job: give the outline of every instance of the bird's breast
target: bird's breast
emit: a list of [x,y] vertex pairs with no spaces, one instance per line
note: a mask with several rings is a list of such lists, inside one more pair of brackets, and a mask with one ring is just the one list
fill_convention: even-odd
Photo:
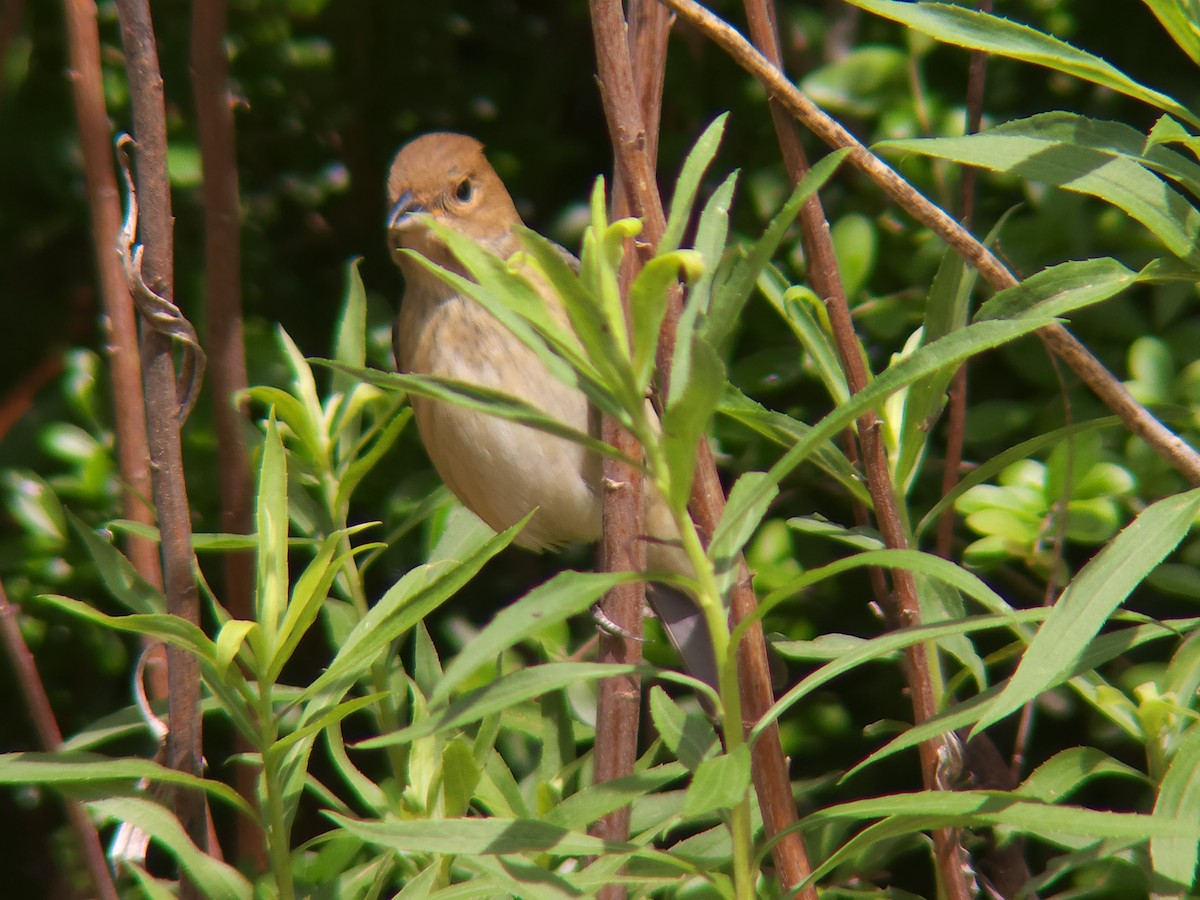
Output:
[[[446,484],[465,505],[498,531],[510,526],[536,507],[539,511],[516,542],[537,549],[571,542],[596,540],[600,529],[598,458],[575,443],[520,424],[456,405],[414,397],[413,405],[421,438],[431,459]],[[411,283],[401,307],[397,344],[402,370],[454,379],[512,394],[581,433],[590,433],[589,405],[582,393],[554,379],[534,353],[477,303],[452,291],[422,290]]]

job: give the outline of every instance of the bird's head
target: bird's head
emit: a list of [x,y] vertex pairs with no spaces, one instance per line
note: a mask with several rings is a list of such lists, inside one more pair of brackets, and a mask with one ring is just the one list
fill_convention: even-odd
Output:
[[504,240],[521,221],[508,191],[485,157],[482,144],[469,136],[451,133],[432,133],[418,137],[401,148],[392,162],[387,183],[388,214],[387,219],[388,242],[394,260],[408,272],[411,267],[401,249],[410,249],[441,265],[457,267],[449,251],[427,226],[430,218],[498,251]]

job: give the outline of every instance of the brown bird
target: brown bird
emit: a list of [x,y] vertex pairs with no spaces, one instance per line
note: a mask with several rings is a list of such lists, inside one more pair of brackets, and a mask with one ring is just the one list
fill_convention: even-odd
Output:
[[[452,378],[501,391],[523,399],[577,431],[599,437],[599,417],[582,392],[557,380],[530,349],[479,304],[463,295],[400,250],[409,249],[447,269],[467,277],[465,268],[427,225],[431,219],[466,236],[503,260],[522,249],[516,229],[523,223],[504,184],[488,162],[478,141],[462,134],[431,133],[414,139],[397,152],[387,182],[389,246],[406,282],[396,332],[397,363],[401,371]],[[538,510],[515,543],[538,551],[569,543],[597,541],[601,532],[600,459],[577,443],[510,421],[454,405],[415,396],[411,399],[420,436],[439,475],[461,502],[495,530],[507,529],[534,508]],[[706,624],[696,604],[683,593],[660,585],[651,585],[650,600],[692,675],[716,687],[717,675]],[[646,495],[647,566],[651,570],[691,573],[664,500],[648,487]],[[560,299],[543,286],[547,307],[568,329],[570,324]]]

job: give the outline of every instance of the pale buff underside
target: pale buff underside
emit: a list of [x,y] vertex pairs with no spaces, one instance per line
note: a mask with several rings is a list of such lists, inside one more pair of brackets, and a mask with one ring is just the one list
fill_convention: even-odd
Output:
[[[503,531],[535,507],[539,511],[515,542],[533,549],[543,549],[565,543],[595,541],[600,535],[599,459],[575,443],[519,424],[446,403],[411,398],[422,440],[441,477],[457,497],[494,529]],[[420,278],[406,292],[399,320],[399,347],[402,369],[470,382],[524,398],[536,397],[540,410],[583,434],[590,431],[588,403],[582,394],[552,378],[534,354],[478,304]],[[441,335],[472,335],[472,341],[457,340],[452,348]],[[541,384],[534,391],[525,380],[537,372]]]
[[[600,459],[576,443],[529,427],[447,403],[412,397],[420,437],[440,476],[457,498],[496,531],[507,529],[535,507],[539,510],[515,542],[537,551],[569,543],[596,541],[601,533]],[[401,306],[398,345],[402,370],[458,379],[535,401],[541,411],[579,432],[595,435],[595,424],[583,393],[554,379],[531,350],[476,303],[423,272],[412,280]],[[691,569],[677,543],[677,533],[665,503],[656,491],[647,490],[645,532],[655,538],[647,543],[647,565],[649,569],[690,574]],[[473,334],[472,342],[459,341],[450,349],[441,334]],[[540,384],[535,387],[527,380],[536,372]]]

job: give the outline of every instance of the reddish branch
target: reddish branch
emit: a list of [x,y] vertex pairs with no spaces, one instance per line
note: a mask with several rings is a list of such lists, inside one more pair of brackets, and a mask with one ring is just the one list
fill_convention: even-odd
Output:
[[[10,604],[2,584],[0,584],[0,636],[13,667],[22,696],[41,745],[48,752],[56,751],[62,746],[62,735],[34,659],[24,640],[17,617],[19,612]],[[69,821],[80,847],[83,858],[97,896],[106,900],[117,900],[118,895],[112,879],[98,834],[82,804],[68,798],[65,803]]]
[[[602,462],[604,528],[601,549],[601,568],[606,571],[641,571],[645,566],[646,547],[642,540],[645,484],[643,476],[634,466],[606,457]],[[596,733],[594,779],[598,784],[632,774],[637,756],[642,681],[636,676],[617,676],[603,681],[600,687]],[[643,121],[656,123],[648,132],[648,154],[654,158],[669,26],[667,11],[654,0],[632,0],[630,7],[630,66],[639,87],[639,105]],[[637,663],[643,658],[640,642],[646,598],[643,582],[614,587],[601,602],[604,614],[623,634],[600,634],[600,662]],[[591,832],[611,841],[627,841],[630,833],[630,809],[627,805],[598,820]],[[641,449],[634,437],[606,416],[602,422],[602,438],[632,459],[640,458]],[[620,289],[629,319],[628,289],[643,264],[629,241],[620,271]],[[613,181],[613,218],[622,218],[630,215],[629,200],[618,172]],[[624,884],[609,884],[598,893],[602,900],[619,900],[627,895]]]
[[[107,331],[106,343],[111,381],[118,461],[124,485],[123,510],[125,518],[150,526],[154,520],[150,501],[152,490],[142,388],[141,364],[137,351],[137,330],[128,288],[116,250],[120,225],[120,201],[113,170],[112,135],[104,99],[96,7],[93,0],[64,0],[72,84],[92,225],[92,236]],[[124,549],[140,575],[154,586],[163,586],[157,547],[151,539],[127,535]],[[167,695],[165,672],[160,664],[148,668],[148,690],[158,699]]]
[[[793,116],[832,148],[849,148],[848,161],[863,172],[907,212],[942,238],[997,289],[1013,288],[1018,282],[1001,261],[943,210],[931,202],[857,140],[845,128],[822,111],[731,26],[692,0],[660,0],[702,31],[760,83]],[[1167,428],[1131,396],[1123,384],[1062,326],[1055,324],[1039,329],[1038,335],[1123,422],[1129,430],[1149,444],[1161,458],[1195,484],[1200,484],[1200,454]]]
[[[139,238],[143,247],[141,279],[166,305],[173,301],[173,223],[167,170],[163,83],[159,69],[155,38],[147,0],[118,0],[117,5],[131,93],[137,154],[137,193],[141,210]],[[149,448],[161,541],[164,586],[169,613],[199,626],[199,598],[194,574],[190,519],[181,454],[179,413],[171,339],[143,321],[141,348]],[[196,776],[201,773],[201,722],[199,712],[200,685],[197,659],[173,646],[168,649],[168,696],[170,731],[167,741],[167,765]],[[174,811],[192,841],[201,849],[207,846],[206,811],[203,795],[194,789],[174,790]],[[195,886],[185,877],[180,888],[183,896],[199,896]]]
[[[800,219],[812,286],[826,305],[837,349],[850,391],[855,394],[866,387],[870,379],[862,346],[855,332],[826,219],[818,197],[814,194],[801,209]],[[906,549],[909,543],[899,512],[878,416],[871,410],[858,419],[857,432],[877,524],[889,549]],[[906,650],[906,673],[916,724],[930,719],[938,711],[932,681],[929,647],[921,643]],[[969,895],[960,860],[961,852],[952,829],[937,829],[934,836],[941,883],[946,895],[954,900],[965,900]],[[908,628],[921,623],[915,578],[907,569],[892,570],[893,596],[883,598],[890,623]],[[793,183],[797,185],[809,169],[794,120],[773,97],[769,104],[784,160]],[[766,0],[745,0],[751,36],[762,53],[778,68],[782,63],[774,10]],[[923,779],[927,789],[937,789],[940,741],[929,741],[920,746]]]
[[[227,8],[225,0],[195,0],[193,5],[192,70],[202,168],[205,241],[205,302],[207,307],[209,371],[213,394],[222,531],[246,535],[252,531],[253,483],[242,413],[234,400],[247,386],[243,331],[239,197],[232,98],[229,86],[225,39]],[[224,554],[224,606],[235,619],[253,618],[254,560],[251,551],[229,551]],[[242,816],[237,823],[235,860],[258,871],[266,869],[265,843],[256,823]],[[253,805],[257,779],[252,767],[238,766],[235,775],[237,791]],[[250,749],[239,735],[239,753]]]
[[[623,14],[618,0],[590,0],[601,92],[618,174],[631,213],[644,221],[639,249],[649,256],[661,239],[665,226],[662,202],[657,188],[652,151],[654,142],[642,118],[637,87],[633,82]],[[752,765],[756,791],[768,836],[774,836],[789,829],[797,821],[790,780],[776,725],[770,726],[752,747]],[[761,625],[750,629],[738,649],[742,708],[746,729],[754,726],[773,701],[766,651]],[[712,535],[724,509],[725,498],[707,442],[700,442],[690,507],[691,514],[702,534]],[[811,870],[802,839],[797,831],[788,832],[774,844],[772,852],[785,891],[805,881]],[[659,378],[670,372],[680,305],[678,296],[674,296],[661,332],[657,356]],[[732,618],[738,623],[758,607],[744,563],[732,600]],[[815,890],[805,894],[815,898]]]

